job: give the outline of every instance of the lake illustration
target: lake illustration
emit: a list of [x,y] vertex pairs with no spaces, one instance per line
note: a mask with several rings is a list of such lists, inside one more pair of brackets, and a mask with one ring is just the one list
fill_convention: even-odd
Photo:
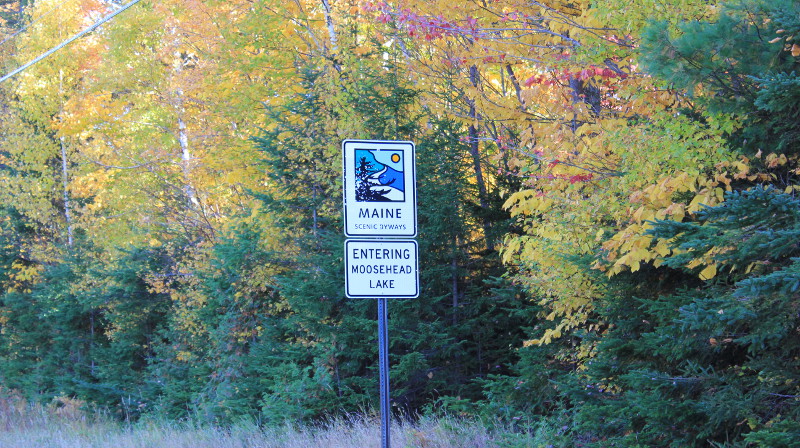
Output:
[[357,202],[405,202],[404,167],[404,154],[402,150],[376,149],[356,149],[354,158],[356,179],[355,185]]

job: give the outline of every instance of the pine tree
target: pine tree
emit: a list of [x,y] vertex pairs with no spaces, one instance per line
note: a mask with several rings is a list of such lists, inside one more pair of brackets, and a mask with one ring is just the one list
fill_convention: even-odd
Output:
[[[650,233],[657,239],[669,241],[675,255],[665,258],[659,287],[639,287],[611,298],[603,311],[614,326],[598,345],[598,355],[585,373],[574,378],[567,394],[578,407],[576,433],[589,432],[600,447],[614,443],[624,446],[756,446],[792,446],[768,441],[797,440],[800,415],[794,401],[800,396],[800,372],[795,361],[800,355],[800,337],[797,333],[800,278],[798,267],[800,224],[800,199],[758,186],[750,191],[729,193],[724,204],[700,212],[698,222],[657,221]],[[686,268],[687,260],[711,252],[713,261],[726,269],[712,282],[699,282],[696,276],[698,269]]]
[[796,112],[797,72],[800,66],[796,56],[799,48],[792,40],[800,31],[800,5],[790,0],[768,2],[761,0],[740,0],[723,4],[716,20],[683,22],[676,34],[663,22],[654,22],[645,32],[643,38],[643,62],[650,72],[694,94],[698,101],[711,110],[731,114],[741,118],[745,125],[732,137],[732,142],[749,153],[779,151],[794,154],[797,150],[798,125],[795,120],[785,120]]

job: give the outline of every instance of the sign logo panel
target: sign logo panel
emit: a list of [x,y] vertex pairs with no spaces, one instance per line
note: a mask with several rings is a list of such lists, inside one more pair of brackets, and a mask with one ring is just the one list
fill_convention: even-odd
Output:
[[372,150],[355,148],[355,161],[356,187],[355,196],[357,202],[405,202],[405,190],[403,156],[404,151],[389,149],[382,149]]

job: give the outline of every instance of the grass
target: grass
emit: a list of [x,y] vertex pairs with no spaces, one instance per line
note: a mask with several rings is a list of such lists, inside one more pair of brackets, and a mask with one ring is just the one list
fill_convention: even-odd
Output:
[[[46,406],[28,402],[17,395],[0,392],[0,447],[29,448],[308,448],[343,448],[380,447],[380,424],[377,416],[356,416],[334,419],[324,424],[312,425],[287,424],[277,427],[260,427],[253,424],[243,423],[227,428],[158,421],[148,421],[131,424],[122,424],[103,417],[90,417],[81,410],[81,403],[67,398],[58,399]],[[535,443],[526,437],[513,443],[502,433],[490,430],[480,422],[445,417],[436,419],[423,418],[417,421],[394,421],[391,430],[391,446],[395,448],[483,448],[504,446],[527,447],[546,446]]]

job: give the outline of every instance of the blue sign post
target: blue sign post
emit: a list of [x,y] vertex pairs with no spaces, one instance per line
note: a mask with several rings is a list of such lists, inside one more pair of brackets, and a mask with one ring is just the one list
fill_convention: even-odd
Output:
[[375,298],[378,302],[378,337],[381,426],[381,448],[390,448],[390,394],[389,375],[388,298],[418,298],[419,292],[417,243],[413,240],[400,240],[417,236],[415,149],[413,142],[397,141],[346,140],[342,142],[345,234],[350,239],[345,240],[346,297],[351,298]]
[[389,365],[388,328],[388,310],[386,298],[378,298],[378,334],[379,356],[379,380],[380,400],[381,422],[381,448],[390,448],[390,415],[391,411],[390,402]]

